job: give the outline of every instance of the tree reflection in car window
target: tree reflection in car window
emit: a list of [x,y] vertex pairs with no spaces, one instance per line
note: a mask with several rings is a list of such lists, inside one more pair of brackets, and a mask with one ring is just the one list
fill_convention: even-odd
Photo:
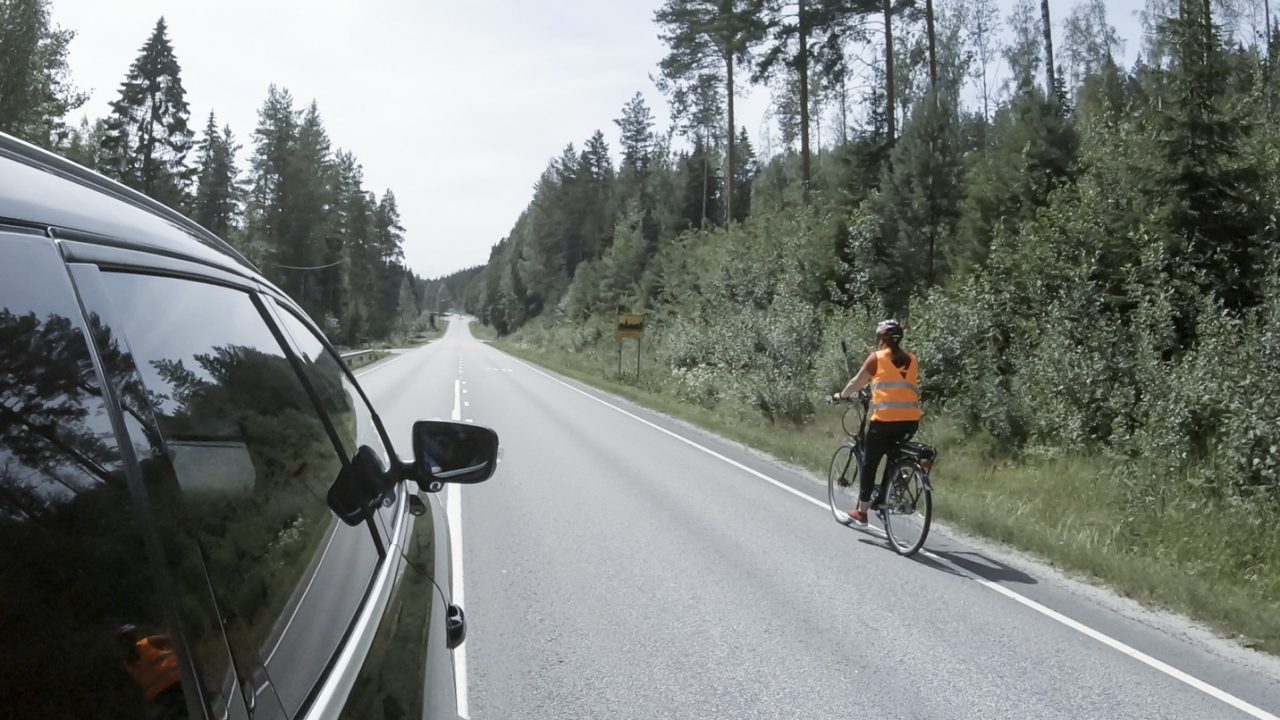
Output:
[[[338,359],[327,350],[322,340],[291,312],[277,304],[276,314],[285,333],[289,337],[318,396],[333,422],[339,439],[349,456],[353,456],[360,447],[367,446],[373,449],[386,470],[390,467],[391,453],[384,443],[373,418],[373,413],[344,371]],[[384,501],[384,506],[379,514],[384,532],[389,537],[394,527],[397,508],[391,506],[394,496],[392,492]]]
[[187,718],[180,660],[164,615],[99,378],[93,365],[73,292],[60,259],[47,240],[3,235],[0,239],[0,598],[0,705],[6,718],[96,717]]
[[294,369],[248,294],[230,288],[170,278],[107,273],[102,278],[156,412],[156,419],[181,489],[184,518],[199,539],[213,590],[224,615],[229,616],[228,633],[245,675],[263,670],[290,716],[299,710],[329,662],[359,605],[377,564],[377,553],[367,529],[338,523],[327,508],[326,495],[343,462]]

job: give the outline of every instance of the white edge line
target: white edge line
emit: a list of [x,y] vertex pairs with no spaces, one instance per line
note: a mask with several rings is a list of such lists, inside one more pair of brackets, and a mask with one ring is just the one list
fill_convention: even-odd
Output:
[[[1047,617],[1130,657],[1164,674],[1260,720],[1280,720],[1277,716],[1163,662],[1103,633],[994,582],[981,577],[924,549],[923,554],[957,572]],[[565,382],[517,358],[511,357],[519,364],[563,386],[669,436],[826,510],[827,504],[710,449]],[[881,533],[877,528],[867,527],[874,532]]]
[[401,353],[397,354],[392,358],[384,362],[379,362],[368,368],[362,368],[363,372],[358,372],[352,371],[352,374],[357,377],[361,377],[388,366],[410,354],[430,346],[430,342],[429,344]]
[[[465,607],[463,571],[462,544],[461,489],[458,485],[451,485],[447,491],[446,510],[450,538],[451,570],[450,584],[451,588],[451,602],[460,607]],[[464,720],[469,720],[469,704],[467,688],[467,673],[466,646],[464,642],[453,651],[456,701],[458,715]],[[460,396],[460,381],[455,379],[455,396],[451,419],[457,421],[461,419]]]
[[[462,543],[461,488],[456,485],[449,486],[446,508],[448,519],[451,550],[451,603],[465,608]],[[465,642],[453,651],[454,659],[455,691],[458,715],[464,720],[469,720],[469,708],[466,647]]]

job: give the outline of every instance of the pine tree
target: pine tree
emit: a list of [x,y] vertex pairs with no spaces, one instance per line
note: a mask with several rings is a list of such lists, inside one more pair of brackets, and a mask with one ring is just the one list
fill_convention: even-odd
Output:
[[188,127],[189,111],[180,77],[180,69],[167,34],[167,26],[162,16],[127,73],[119,98],[111,103],[112,113],[107,121],[107,133],[103,145],[106,161],[106,171],[120,181],[172,207],[181,208],[187,204],[189,189],[194,172],[187,162],[194,136]]
[[45,147],[53,148],[62,145],[67,134],[64,117],[87,102],[88,95],[77,90],[70,82],[67,60],[69,42],[74,38],[74,32],[53,26],[50,16],[50,0],[0,0],[0,130]]
[[1043,39],[1044,59],[1046,78],[1046,94],[1051,97],[1056,97],[1059,93],[1058,83],[1055,75],[1056,71],[1053,49],[1052,36],[1052,26],[1050,13],[1049,0],[1041,0],[1042,35]]
[[224,238],[231,237],[239,210],[241,192],[235,158],[240,147],[235,141],[229,125],[219,132],[215,114],[211,111],[205,128],[204,135],[197,148],[199,172],[197,178],[192,217],[198,223]]
[[843,64],[845,38],[854,34],[853,18],[873,12],[876,8],[875,0],[795,0],[794,4],[780,0],[769,0],[765,6],[766,27],[762,37],[769,41],[757,61],[753,81],[757,82],[769,78],[781,79],[795,88],[794,93],[787,89],[788,98],[793,100],[796,111],[794,121],[800,143],[801,176],[806,202],[812,179],[810,137],[811,92],[814,84],[813,70],[817,70],[819,76],[831,77]]
[[669,53],[660,63],[662,89],[686,94],[692,86],[704,96],[706,83],[715,77],[723,80],[726,116],[724,124],[720,126],[726,140],[725,176],[727,184],[725,218],[732,217],[732,178],[734,163],[734,130],[735,68],[745,62],[750,47],[765,32],[761,14],[764,0],[667,0],[654,16],[661,29],[660,38],[668,45]]

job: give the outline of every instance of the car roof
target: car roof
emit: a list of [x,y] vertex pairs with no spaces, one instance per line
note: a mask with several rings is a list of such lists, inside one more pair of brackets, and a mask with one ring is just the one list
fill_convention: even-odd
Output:
[[264,281],[260,272],[248,260],[225,241],[179,213],[134,190],[54,154],[0,132],[0,221],[52,229],[56,237],[60,230],[73,232],[77,240],[103,243],[193,261]]

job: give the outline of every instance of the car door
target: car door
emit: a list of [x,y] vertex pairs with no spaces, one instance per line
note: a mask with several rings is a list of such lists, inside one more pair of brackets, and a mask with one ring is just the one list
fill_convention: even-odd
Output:
[[212,604],[208,591],[177,596],[165,568],[166,547],[151,521],[146,484],[127,441],[122,407],[105,380],[118,371],[119,356],[96,317],[83,315],[69,273],[51,239],[31,231],[0,228],[0,598],[0,705],[6,718],[99,717],[176,718],[245,718],[236,682],[219,682],[231,659],[218,638],[198,650],[179,617],[206,614]]
[[[341,703],[359,669],[373,628],[389,593],[392,567],[384,561],[384,539],[371,524],[345,525],[328,509],[327,490],[351,460],[316,395],[251,286],[235,287],[198,278],[84,268],[76,273],[89,309],[109,320],[136,373],[130,382],[151,412],[139,412],[137,433],[147,439],[151,455],[169,460],[178,490],[170,502],[157,502],[156,513],[170,543],[190,535],[192,555],[181,559],[201,571],[216,603],[221,630],[204,624],[194,630],[196,647],[212,646],[224,635],[235,663],[232,671],[255,718],[294,718]],[[196,592],[200,572],[179,573],[182,593]]]

